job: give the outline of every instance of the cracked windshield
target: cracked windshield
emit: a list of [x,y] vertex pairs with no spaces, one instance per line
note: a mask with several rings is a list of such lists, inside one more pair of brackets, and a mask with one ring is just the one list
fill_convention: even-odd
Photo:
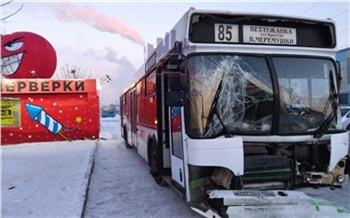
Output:
[[[189,59],[188,68],[190,78],[186,121],[188,133],[191,137],[208,138],[224,135],[241,134],[300,134],[317,131],[335,109],[332,105],[333,101],[330,97],[331,87],[329,83],[333,82],[330,76],[334,71],[334,65],[332,61],[326,59],[287,57],[272,57],[273,66],[269,66],[267,58],[260,56],[251,56],[229,55],[206,55],[194,56]],[[278,87],[273,87],[271,69],[276,69]],[[274,94],[275,90],[280,92]],[[336,128],[330,124],[332,129]],[[333,120],[333,116],[329,123]]]

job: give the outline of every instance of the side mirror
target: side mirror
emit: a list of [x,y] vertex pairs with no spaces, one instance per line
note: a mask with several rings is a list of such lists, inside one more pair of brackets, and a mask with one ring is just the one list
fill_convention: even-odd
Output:
[[184,105],[184,99],[183,92],[179,91],[168,91],[166,95],[166,105],[171,107],[174,106],[178,106],[180,107]]
[[179,76],[180,74],[178,73],[172,76],[169,75],[168,78],[168,86],[169,90],[175,91],[179,91],[180,89],[180,76]]

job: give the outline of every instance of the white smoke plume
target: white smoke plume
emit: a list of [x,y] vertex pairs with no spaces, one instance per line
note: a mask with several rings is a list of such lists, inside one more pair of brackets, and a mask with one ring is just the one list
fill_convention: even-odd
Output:
[[140,35],[136,31],[134,28],[124,23],[122,20],[102,14],[98,13],[93,6],[84,6],[80,8],[70,2],[63,2],[58,4],[54,4],[53,8],[56,16],[59,20],[67,22],[81,21],[94,28],[100,31],[104,32],[115,33],[132,41],[133,42],[144,46],[144,41]]

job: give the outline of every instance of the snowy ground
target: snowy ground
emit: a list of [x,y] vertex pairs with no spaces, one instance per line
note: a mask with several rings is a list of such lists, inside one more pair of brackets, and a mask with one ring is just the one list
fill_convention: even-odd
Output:
[[[16,145],[1,146],[1,151],[2,174],[1,183],[1,217],[9,217],[13,218],[28,217],[80,217],[83,209],[83,205],[85,197],[87,184],[89,179],[93,155],[99,141],[87,140],[82,141],[39,143],[27,143]],[[119,116],[115,118],[101,118],[101,139],[109,139],[115,137],[120,137],[118,121],[119,121]]]
[[112,118],[101,118],[100,137],[103,140],[116,139],[121,137],[120,126],[120,118],[118,114],[116,117]]
[[[38,217],[80,217],[83,210],[83,205],[86,194],[86,189],[89,179],[92,161],[97,147],[97,141],[89,140],[83,141],[39,143],[29,143],[17,145],[1,146],[2,165],[0,171],[2,168],[1,189],[1,217],[7,218]],[[100,139],[106,142],[112,141],[120,138],[119,116],[112,118],[101,118],[101,130]],[[317,193],[308,193],[326,197],[339,203],[349,208],[348,195],[349,197],[350,184],[348,184],[341,190],[332,191],[326,190],[322,191],[318,190]]]

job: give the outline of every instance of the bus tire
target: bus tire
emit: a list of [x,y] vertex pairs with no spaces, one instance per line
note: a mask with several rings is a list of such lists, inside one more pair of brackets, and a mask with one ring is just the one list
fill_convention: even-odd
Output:
[[128,140],[126,126],[124,126],[123,131],[123,135],[126,147],[126,148],[131,149],[132,147],[128,142]]
[[345,130],[349,131],[350,129],[350,123],[346,128]]
[[155,181],[158,185],[163,186],[166,184],[162,176],[160,175],[159,170],[158,161],[157,146],[155,141],[153,139],[150,143],[149,156],[149,162],[150,172],[153,177]]

